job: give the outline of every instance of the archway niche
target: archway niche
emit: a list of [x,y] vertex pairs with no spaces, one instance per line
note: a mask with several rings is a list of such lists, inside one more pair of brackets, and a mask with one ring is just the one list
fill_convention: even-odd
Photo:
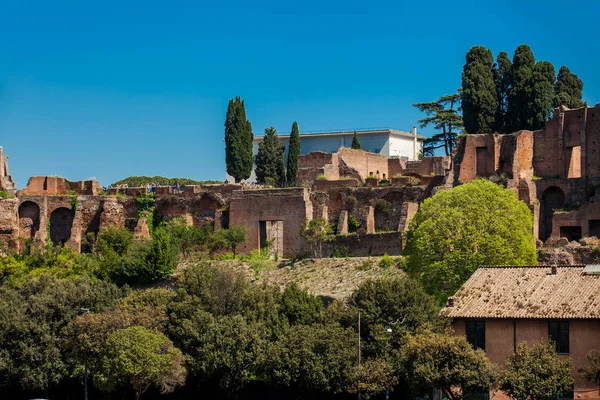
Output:
[[540,221],[539,226],[540,232],[539,239],[545,242],[552,234],[552,220],[554,211],[563,207],[565,203],[565,195],[562,189],[555,186],[551,186],[544,190],[541,198]]
[[70,239],[73,220],[73,213],[69,208],[61,207],[53,211],[50,216],[50,239],[54,245],[63,245]]
[[25,201],[20,205],[18,210],[19,220],[19,236],[26,238],[34,238],[37,231],[39,231],[40,223],[40,209],[38,205],[34,202],[30,201]]

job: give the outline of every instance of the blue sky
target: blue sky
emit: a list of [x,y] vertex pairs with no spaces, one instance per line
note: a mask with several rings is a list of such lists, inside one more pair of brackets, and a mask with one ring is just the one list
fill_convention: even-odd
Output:
[[537,59],[567,66],[584,81],[584,98],[590,105],[600,101],[600,49],[597,27],[600,3],[595,0],[572,3],[561,1],[338,1],[196,1],[0,0],[0,143],[10,158],[11,173],[21,188],[31,175],[60,175],[75,181],[95,176],[104,185],[130,175],[159,175],[222,180],[225,175],[223,125],[228,99],[237,95],[243,96],[255,135],[272,125],[287,134],[296,119],[302,131],[389,126],[407,131],[422,115],[410,105],[453,92],[459,87],[465,52],[473,45],[489,46],[495,54],[506,50],[510,56],[521,42],[530,45]]

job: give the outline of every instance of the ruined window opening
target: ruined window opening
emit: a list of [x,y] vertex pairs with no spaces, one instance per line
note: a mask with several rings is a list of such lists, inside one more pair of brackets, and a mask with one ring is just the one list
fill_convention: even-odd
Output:
[[562,354],[569,354],[569,321],[549,321],[548,326],[548,333],[549,339],[555,343],[557,353]]
[[260,250],[268,250],[270,256],[278,257],[283,255],[283,221],[279,220],[269,220],[265,221],[259,221],[259,246]]
[[539,227],[540,231],[539,237],[542,241],[546,241],[550,236],[552,232],[552,220],[554,211],[563,207],[565,203],[565,194],[558,186],[551,186],[544,191],[541,198],[540,221]]
[[474,349],[481,349],[485,351],[485,321],[466,321],[466,335],[467,341],[471,344]]
[[598,237],[600,238],[600,220],[590,220],[588,221],[589,231],[589,236],[593,236]]
[[476,147],[476,176],[487,176],[489,173],[487,169],[487,165],[489,157],[488,152],[486,147]]
[[560,229],[560,237],[562,237],[566,238],[570,241],[577,241],[581,239],[582,237],[582,231],[581,226],[561,226]]
[[567,162],[566,163],[567,170],[566,172],[567,178],[581,178],[581,146],[574,146],[566,148],[566,158]]

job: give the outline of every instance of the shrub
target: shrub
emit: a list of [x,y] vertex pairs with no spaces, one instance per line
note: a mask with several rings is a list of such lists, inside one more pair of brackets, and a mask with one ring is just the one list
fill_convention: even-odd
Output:
[[0,199],[6,199],[13,198],[13,196],[11,196],[8,192],[4,191],[0,191]]
[[213,252],[222,249],[227,249],[231,251],[235,258],[237,246],[247,240],[247,234],[245,228],[242,226],[231,225],[228,229],[223,229],[216,232],[212,235],[211,242],[211,249]]
[[388,268],[394,265],[394,262],[391,256],[389,256],[386,252],[383,257],[381,259],[379,263],[379,266],[382,268]]
[[353,233],[358,231],[361,226],[361,224],[353,215],[349,213],[348,216],[348,229],[349,233]]
[[109,252],[114,252],[119,256],[123,256],[133,241],[133,234],[124,228],[114,227],[113,226],[104,228],[99,232],[97,240],[97,250],[100,254],[105,255]]
[[345,258],[352,257],[352,255],[351,251],[348,246],[338,246],[335,250],[335,257],[338,258]]
[[249,255],[245,260],[248,264],[250,268],[254,273],[257,279],[263,271],[273,268],[274,264],[270,258],[268,254],[268,249],[265,249],[259,250],[252,250]]
[[391,203],[388,201],[384,199],[378,199],[376,202],[375,207],[375,211],[384,215],[389,215],[391,212]]

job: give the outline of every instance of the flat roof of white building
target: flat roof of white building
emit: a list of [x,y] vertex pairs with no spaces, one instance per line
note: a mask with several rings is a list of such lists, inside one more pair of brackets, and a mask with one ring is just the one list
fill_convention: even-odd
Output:
[[[414,138],[414,134],[409,132],[400,131],[395,129],[387,128],[378,129],[356,130],[357,136],[378,135],[389,135],[394,136]],[[353,130],[342,131],[322,131],[300,132],[299,136],[303,138],[310,137],[320,137],[353,136],[355,131]],[[262,136],[254,136],[254,142],[263,141],[264,135]],[[290,134],[278,134],[278,137],[284,139],[289,139]],[[417,139],[421,141],[426,139],[425,137],[417,134]]]

